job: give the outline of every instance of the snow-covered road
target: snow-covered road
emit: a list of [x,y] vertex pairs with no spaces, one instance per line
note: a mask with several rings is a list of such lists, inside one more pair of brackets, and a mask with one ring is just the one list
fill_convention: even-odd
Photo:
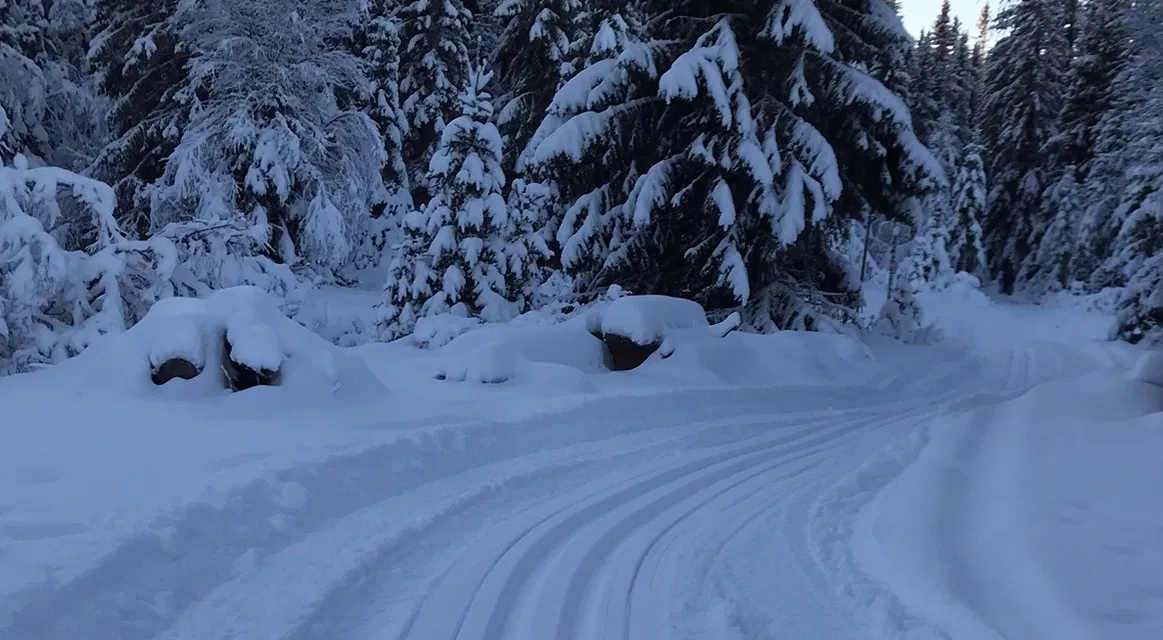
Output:
[[[1100,367],[1093,353],[1046,346],[1016,348],[976,358],[963,351],[928,349],[902,357],[898,375],[878,384],[841,390],[821,387],[712,390],[625,395],[513,422],[464,422],[362,429],[363,439],[295,462],[224,492],[219,499],[182,505],[62,580],[12,594],[5,601],[8,620],[0,635],[7,640],[278,638],[540,639],[545,638],[867,638],[871,627],[882,637],[987,637],[980,617],[966,612],[957,629],[941,629],[957,616],[916,613],[921,579],[900,580],[908,571],[891,557],[943,564],[963,585],[989,576],[968,575],[950,541],[966,532],[933,530],[933,535],[883,539],[915,545],[905,555],[876,541],[877,518],[868,505],[925,450],[934,424],[976,433],[980,417],[1041,381]],[[960,508],[965,483],[948,482],[902,508]],[[987,606],[974,600],[985,588],[950,589],[951,609]],[[933,513],[934,523],[957,523],[954,516]],[[31,538],[52,537],[53,531],[29,531]]]

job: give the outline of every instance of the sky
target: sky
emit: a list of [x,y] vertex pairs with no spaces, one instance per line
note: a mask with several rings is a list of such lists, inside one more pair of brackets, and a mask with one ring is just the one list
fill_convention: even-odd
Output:
[[[914,36],[922,30],[932,25],[940,10],[941,0],[901,0],[901,7],[905,25]],[[984,0],[950,0],[954,15],[959,16],[963,23],[970,26],[970,33],[972,37],[975,33],[977,20]]]

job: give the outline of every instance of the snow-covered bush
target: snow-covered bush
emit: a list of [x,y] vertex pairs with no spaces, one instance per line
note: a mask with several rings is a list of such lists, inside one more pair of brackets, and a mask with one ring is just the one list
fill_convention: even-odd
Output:
[[[0,167],[0,374],[21,371],[38,364],[58,361],[82,351],[99,335],[123,331],[143,316],[154,301],[174,294],[168,277],[177,267],[176,249],[164,237],[145,241],[127,241],[114,220],[115,196],[110,186],[55,167],[29,168],[24,156],[17,156],[14,166]],[[53,233],[67,227],[85,230],[80,235],[92,238],[87,251],[71,250],[61,244]],[[64,194],[78,206],[69,208],[87,212],[88,218],[71,220],[63,217],[60,196]]]
[[419,347],[427,349],[438,349],[448,344],[460,336],[481,325],[480,319],[451,312],[437,315],[418,318],[414,331],[410,336],[412,343]]
[[278,263],[264,253],[265,239],[268,232],[264,219],[258,218],[249,220],[234,216],[223,219],[217,218],[199,219],[170,223],[158,231],[154,237],[168,240],[175,248],[180,262],[172,275],[177,296],[204,297],[216,290],[245,285],[255,286],[284,298],[291,295],[305,284],[285,263]]
[[923,325],[923,314],[921,306],[910,288],[906,286],[895,287],[872,327],[876,333],[911,344],[928,342],[932,337],[932,329]]

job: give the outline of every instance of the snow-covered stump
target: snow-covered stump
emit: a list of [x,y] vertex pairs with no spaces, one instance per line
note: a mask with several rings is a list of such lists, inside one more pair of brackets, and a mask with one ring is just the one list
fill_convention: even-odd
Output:
[[320,391],[333,392],[340,387],[340,359],[350,378],[365,377],[370,385],[374,377],[365,367],[356,365],[357,357],[340,354],[336,348],[285,316],[270,295],[254,287],[235,287],[215,292],[205,299],[171,298],[158,302],[142,321],[118,340],[126,348],[140,353],[148,362],[148,376],[154,385],[163,386],[177,379],[193,381],[202,389],[227,389],[237,392],[263,386],[268,387],[290,385],[295,393]]
[[[638,368],[663,347],[669,333],[676,330],[710,328],[705,311],[698,303],[685,299],[656,295],[632,295],[616,299],[595,318],[590,330],[593,335],[603,341],[606,349],[609,369],[616,371],[626,371]],[[673,352],[673,348],[668,348],[661,355],[666,358]]]
[[260,386],[274,386],[279,384],[283,358],[276,334],[272,328],[253,320],[228,322],[223,341],[223,370],[232,391],[241,391]]
[[176,379],[191,380],[200,377],[207,367],[209,337],[207,333],[203,307],[200,301],[184,298],[172,298],[157,303],[150,311],[138,330],[147,336],[147,356],[149,361],[151,382],[158,387]]

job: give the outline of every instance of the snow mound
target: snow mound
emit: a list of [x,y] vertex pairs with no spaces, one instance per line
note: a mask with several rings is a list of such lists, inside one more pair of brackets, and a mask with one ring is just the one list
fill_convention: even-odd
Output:
[[[79,356],[43,373],[47,375],[73,377],[86,387],[98,386],[133,395],[158,393],[195,395],[220,394],[223,390],[222,372],[229,358],[252,369],[279,372],[278,386],[294,397],[331,396],[340,390],[381,396],[384,390],[360,358],[341,350],[281,313],[274,298],[257,287],[243,286],[218,291],[204,299],[174,298],[159,301],[139,323],[123,334],[104,337]],[[151,371],[173,357],[185,359],[201,369],[201,374],[191,380],[172,380],[159,388],[150,381]],[[230,343],[230,354],[225,353],[225,344]]]
[[672,331],[709,326],[704,309],[695,301],[659,295],[637,295],[620,297],[610,303],[600,314],[600,333],[621,336],[641,345],[659,343]]
[[442,350],[440,376],[448,380],[484,383],[498,383],[516,379],[537,384],[549,383],[564,377],[575,382],[583,375],[606,372],[604,347],[601,341],[588,333],[583,322],[572,321],[555,325],[525,324],[510,324],[486,325],[457,337]]
[[690,386],[802,386],[862,384],[872,380],[882,371],[867,345],[853,338],[839,334],[785,331],[772,334],[758,334],[739,332],[725,333],[731,323],[727,322],[710,328],[673,330],[668,335],[660,354],[628,374],[654,380],[665,385]]
[[1163,350],[1156,349],[1152,349],[1143,353],[1131,373],[1132,379],[1149,384],[1163,387]]
[[480,326],[482,321],[478,318],[449,313],[430,316],[424,316],[418,319],[416,326],[409,339],[417,346],[427,349],[438,349],[447,345],[460,336]]

